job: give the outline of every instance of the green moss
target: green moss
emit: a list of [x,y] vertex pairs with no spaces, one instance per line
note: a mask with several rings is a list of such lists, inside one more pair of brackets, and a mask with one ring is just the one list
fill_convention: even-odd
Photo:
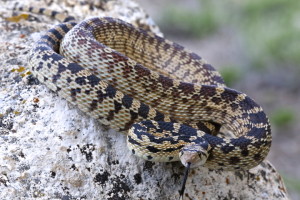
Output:
[[288,125],[292,123],[295,119],[295,114],[293,110],[289,108],[279,108],[273,112],[270,117],[271,122],[275,125],[279,127],[283,127]]

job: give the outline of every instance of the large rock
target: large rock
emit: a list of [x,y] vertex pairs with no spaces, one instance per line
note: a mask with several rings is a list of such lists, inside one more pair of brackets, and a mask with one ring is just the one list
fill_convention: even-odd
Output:
[[[132,199],[178,199],[184,168],[180,163],[156,163],[148,162],[131,155],[126,144],[126,136],[101,126],[96,120],[92,119],[49,90],[43,85],[38,83],[28,75],[26,58],[29,50],[40,34],[57,21],[39,15],[37,18],[30,18],[17,23],[7,22],[2,19],[0,26],[0,85],[0,199],[18,199],[22,197],[26,199]],[[192,169],[186,187],[185,199],[288,199],[285,187],[280,176],[267,160],[260,165],[248,171],[226,172],[209,170],[204,168]],[[142,26],[158,33],[158,29],[142,10],[132,1],[98,1],[94,10],[90,10],[88,5],[81,5],[77,2],[69,0],[59,4],[55,1],[50,1],[46,6],[57,10],[66,9],[80,20],[90,16],[111,16],[120,18],[136,25]],[[12,13],[8,12],[15,1],[3,2],[1,13],[8,16]],[[40,1],[38,6],[45,6],[45,1]],[[34,5],[30,1],[26,1],[29,5]]]

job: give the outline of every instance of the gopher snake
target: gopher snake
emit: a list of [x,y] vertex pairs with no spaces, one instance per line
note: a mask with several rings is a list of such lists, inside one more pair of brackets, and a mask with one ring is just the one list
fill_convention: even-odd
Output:
[[[29,55],[29,65],[32,72],[38,79],[48,87],[92,117],[109,126],[121,132],[127,131],[128,146],[131,151],[138,156],[151,161],[171,162],[180,160],[187,167],[201,165],[213,169],[235,170],[252,168],[260,163],[268,154],[271,144],[271,133],[269,121],[262,108],[245,94],[226,87],[218,72],[197,55],[174,43],[148,32],[138,29],[127,23],[120,20],[107,17],[103,18],[93,18],[79,23],[71,22],[74,18],[64,16],[57,12],[40,9],[21,7],[17,9],[53,16],[65,22],[55,26],[44,34]],[[216,136],[219,124],[235,133],[236,138],[223,138]]]

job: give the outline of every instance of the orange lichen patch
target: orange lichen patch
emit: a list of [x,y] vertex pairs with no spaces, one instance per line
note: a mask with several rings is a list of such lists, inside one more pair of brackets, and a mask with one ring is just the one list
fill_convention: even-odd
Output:
[[16,69],[12,69],[11,72],[19,72],[19,73],[24,71],[25,69],[26,68],[22,66],[18,66],[20,67]]
[[29,14],[20,14],[20,15],[9,17],[6,18],[7,21],[11,22],[15,22],[16,23],[21,21],[22,19],[27,20],[29,16]]
[[260,181],[260,177],[258,176],[256,176],[256,180],[259,181]]
[[31,73],[32,72],[28,71],[25,73],[21,74],[21,77],[24,77],[31,74]]
[[226,179],[226,183],[227,185],[230,184],[230,181],[228,177]]
[[22,113],[18,111],[17,111],[12,112],[16,115],[18,115]]
[[286,192],[285,188],[283,187],[278,186],[278,189],[284,191],[282,192]]
[[[11,72],[16,72],[20,73],[25,71],[27,69],[25,67],[21,66],[18,67],[20,68],[12,69]],[[22,77],[24,77],[31,74],[31,72],[30,71],[26,71],[26,72],[19,75]]]
[[38,103],[39,101],[39,99],[35,97],[34,96],[33,101],[34,103]]

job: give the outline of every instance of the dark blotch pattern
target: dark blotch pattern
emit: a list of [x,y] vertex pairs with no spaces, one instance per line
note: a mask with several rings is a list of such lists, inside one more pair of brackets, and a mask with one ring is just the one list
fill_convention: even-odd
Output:
[[258,106],[252,99],[247,96],[244,100],[240,102],[240,106],[242,110],[250,110],[254,108],[254,107],[258,107]]
[[147,148],[150,152],[155,153],[159,152],[160,150],[154,147],[150,146],[147,147]]
[[260,138],[265,137],[265,129],[263,128],[259,128],[253,127],[248,133],[247,135],[249,136],[253,136],[258,139],[262,139]]
[[132,102],[133,102],[133,98],[129,96],[125,95],[122,99],[122,103],[125,107],[126,108],[128,109],[131,108]]
[[114,101],[114,109],[115,107],[114,112],[117,113],[122,109],[122,104],[116,101]]
[[[51,78],[54,83],[61,78],[60,74],[66,71],[71,72],[74,76],[67,78],[66,82],[69,83],[75,81],[78,85],[83,86],[87,85],[95,88],[100,83],[101,79],[93,75],[78,77],[78,72],[84,72],[82,67],[76,63],[62,64],[61,60],[64,59],[61,55],[57,54],[60,41],[65,35],[62,31],[58,31],[58,27],[67,33],[77,23],[73,23],[69,27],[65,24],[59,25],[48,31],[52,36],[44,35],[34,50],[35,55],[30,56],[43,61],[32,66],[32,69],[38,71],[44,67],[46,67],[50,70],[56,66],[57,74],[43,79],[46,81]],[[247,97],[242,101],[237,103],[231,103],[236,100],[239,93],[233,90],[226,88],[224,92],[217,96],[216,89],[214,86],[202,86],[199,94],[195,94],[191,97],[197,101],[202,101],[201,106],[206,106],[210,100],[216,104],[227,102],[229,106],[222,107],[226,109],[221,116],[226,115],[231,111],[239,109],[243,111],[248,111],[259,106],[253,100]],[[236,156],[229,156],[228,161],[231,165],[236,165],[241,162],[242,157],[249,157],[249,145],[259,148],[270,145],[270,141],[265,141],[266,133],[270,132],[270,128],[251,128],[254,126],[246,125],[244,126],[251,129],[248,136],[253,136],[258,140],[251,143],[251,140],[243,137],[232,139],[230,143],[222,146],[221,151],[225,154],[232,152],[237,147],[241,148],[240,157]],[[104,115],[108,120],[112,120],[119,111],[123,108],[130,110],[130,120],[120,129],[127,130],[135,122],[138,117],[148,118],[149,108],[147,105],[142,103],[137,112],[131,109],[133,98],[125,95],[120,102],[114,101],[114,108]],[[170,57],[164,65],[173,64],[173,56],[180,56],[181,59],[188,57],[187,64],[194,60],[201,60],[199,56],[193,53],[181,52],[184,48],[177,44],[172,45],[168,44],[159,45],[165,40],[156,36],[158,43],[157,48],[163,47],[164,51],[169,51]],[[195,66],[200,68],[194,72],[208,77],[206,82],[219,83],[225,83],[218,75],[212,76],[210,72],[216,70],[209,64],[202,64],[199,62],[194,62]],[[103,90],[97,90],[97,99],[90,101],[90,110],[97,109],[98,105],[106,98],[115,98],[116,93],[116,89],[110,85]],[[185,83],[180,83],[179,87],[171,90],[174,98],[182,97],[182,93],[186,94],[190,94],[195,92],[193,84]],[[212,147],[211,153],[208,160],[214,160],[214,148],[218,148],[220,144],[224,144],[224,140],[205,133],[204,137]],[[253,114],[242,114],[242,117],[247,118],[253,123],[267,123],[268,120],[264,112]],[[180,140],[189,141],[189,137],[196,134],[196,129],[180,128],[185,134],[174,133],[173,135],[177,135]],[[153,80],[153,83],[161,84],[164,89],[168,89],[173,87],[173,80],[160,75],[159,80]],[[150,75],[150,71],[138,64],[133,67],[137,72],[136,80],[142,77]],[[167,141],[173,144],[176,142],[173,138],[160,139],[150,134],[143,133],[150,139],[158,144]],[[76,96],[82,92],[88,95],[91,91],[87,89],[81,89],[78,87],[69,90],[71,96],[76,100]],[[95,147],[89,145],[82,148],[82,153],[85,153],[87,160],[91,161],[93,157],[91,153]],[[94,178],[95,182],[106,182],[109,173],[99,174]],[[111,18],[105,18],[109,22],[105,28],[113,29],[117,22]],[[165,117],[163,113],[157,112],[154,120],[159,121],[163,121]],[[94,18],[90,23],[83,23],[87,28],[91,23],[98,24],[105,23]],[[152,146],[146,147],[150,152],[155,153],[162,151]],[[263,159],[261,153],[250,156],[255,160],[259,161]],[[133,70],[132,66],[128,65],[124,71],[124,76],[128,75],[128,72]],[[140,143],[128,136],[128,142],[140,146]],[[168,124],[164,127],[169,131],[173,131],[171,125]],[[137,183],[141,183],[141,178],[138,174],[135,179]],[[190,76],[191,71],[187,70],[183,76]],[[174,66],[174,70],[179,70],[181,66],[179,64]],[[132,26],[129,28],[123,23],[121,27],[134,30]],[[182,147],[165,150],[165,152],[170,152]],[[54,11],[50,14],[55,17],[59,13]],[[73,17],[68,17],[64,21],[73,20]],[[147,158],[152,161],[153,157],[150,154]],[[188,96],[181,101],[183,102],[188,101]],[[149,39],[150,44],[154,42],[154,39]],[[200,143],[203,142],[201,138],[196,140]],[[53,53],[44,53],[44,51],[53,51]],[[153,84],[153,89],[157,89],[157,85]],[[170,155],[169,161],[175,159]],[[45,9],[40,9],[39,12],[43,13]],[[211,110],[207,109],[207,114],[210,114]],[[225,165],[220,161],[219,166]],[[163,133],[162,129],[157,131]],[[135,154],[134,149],[131,153]],[[58,86],[58,90],[62,90]],[[241,167],[234,167],[238,169]],[[73,77],[76,77],[74,81]]]
[[229,144],[225,145],[227,146],[222,146],[221,149],[224,153],[225,154],[226,154],[234,150],[236,148],[233,146],[229,146]]
[[202,99],[210,99],[210,97],[214,96],[216,93],[216,89],[214,87],[210,86],[202,86],[200,90],[200,95]]
[[140,146],[140,143],[139,143],[135,140],[131,138],[133,137],[127,136],[128,138],[128,142],[132,144]]
[[147,158],[148,160],[152,160],[154,158],[152,156],[148,155]]
[[239,163],[240,162],[240,158],[238,157],[231,157],[229,161],[230,164],[235,165]]
[[67,67],[68,71],[69,69],[71,73],[74,74],[78,73],[80,71],[84,69],[79,65],[75,63],[69,63]]
[[167,77],[160,75],[158,79],[158,82],[162,84],[160,85],[162,85],[164,89],[168,89],[173,86],[173,80]]
[[70,92],[71,92],[71,96],[74,97],[78,94],[76,93],[80,93],[81,92],[81,88],[74,88],[76,89],[71,89]]
[[145,104],[141,103],[140,108],[139,106],[138,112],[142,117],[146,119],[148,115],[150,109],[148,108],[150,107]]
[[[98,78],[98,77],[94,75],[89,75],[91,76],[87,76],[87,80],[88,80],[90,85],[93,87],[94,87],[99,84],[100,80],[100,78]],[[108,91],[112,93],[114,91],[115,93],[115,91],[114,87],[112,91],[111,86],[109,86],[105,89]]]
[[253,159],[257,161],[259,161],[263,158],[261,158],[261,155],[262,154],[258,153],[254,155]]
[[164,115],[162,113],[158,112],[157,113],[157,114],[154,119],[156,121],[164,121]]
[[223,100],[228,103],[231,102],[235,101],[236,97],[237,99],[238,93],[236,91],[227,89],[221,94],[222,101]]
[[241,155],[245,157],[247,157],[249,155],[249,151],[246,149],[245,149],[241,151]]
[[187,94],[193,93],[195,92],[193,84],[190,84],[181,82],[178,87],[178,89]]
[[266,122],[268,121],[266,114],[263,112],[257,112],[259,113],[255,113],[249,114],[249,117],[250,119],[253,123]]
[[217,97],[214,97],[210,100],[216,104],[220,104],[218,103],[222,102],[222,99]]
[[75,80],[76,83],[82,86],[86,84],[87,82],[86,83],[86,78],[84,77],[77,77]]
[[97,100],[92,100],[92,102],[90,104],[90,110],[92,111],[96,109],[97,109],[97,108],[98,103]]

